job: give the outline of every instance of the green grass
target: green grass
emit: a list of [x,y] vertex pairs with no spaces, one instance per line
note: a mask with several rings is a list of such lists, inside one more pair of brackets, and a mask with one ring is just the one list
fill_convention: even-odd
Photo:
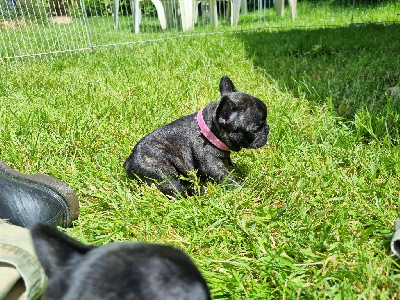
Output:
[[[247,54],[255,66],[273,78],[279,86],[286,89],[297,97],[312,101],[334,111],[336,116],[348,120],[356,119],[355,125],[358,138],[362,139],[379,136],[383,137],[388,134],[398,142],[400,123],[400,98],[392,99],[387,97],[386,91],[388,87],[398,85],[400,76],[400,40],[394,38],[400,29],[400,25],[385,26],[372,24],[367,26],[344,28],[334,28],[310,30],[302,30],[298,29],[268,33],[264,32],[252,32],[242,36],[246,46]],[[270,45],[280,45],[275,48]]]
[[[398,117],[400,107],[390,104],[383,91],[386,87],[398,85],[399,48],[395,36],[398,25],[300,31],[292,30],[277,32],[246,32],[221,35],[190,37],[115,49],[104,49],[78,55],[62,55],[44,62],[33,59],[4,64],[0,72],[0,158],[15,168],[26,173],[45,173],[65,181],[77,192],[81,206],[79,219],[65,232],[83,242],[99,245],[117,241],[141,241],[167,243],[183,249],[192,257],[207,279],[215,299],[311,299],[315,298],[352,299],[399,299],[399,262],[390,256],[389,244],[393,230],[393,221],[399,217],[400,187],[400,149],[397,123],[386,122],[388,131],[370,135],[360,129],[376,130],[377,122],[386,116]],[[267,146],[257,150],[246,150],[233,154],[238,173],[245,178],[246,188],[233,190],[209,182],[205,195],[173,200],[166,198],[157,189],[127,178],[121,165],[138,140],[152,130],[183,115],[195,112],[209,102],[219,98],[218,85],[220,77],[225,74],[230,76],[238,89],[262,98],[268,106],[271,135]],[[338,109],[343,97],[358,106],[353,115],[341,116]],[[359,76],[369,61],[378,74],[388,73],[384,80],[379,76]],[[385,103],[369,106],[371,93]],[[349,84],[348,78],[356,77],[354,84]],[[375,122],[375,114],[382,118]]]

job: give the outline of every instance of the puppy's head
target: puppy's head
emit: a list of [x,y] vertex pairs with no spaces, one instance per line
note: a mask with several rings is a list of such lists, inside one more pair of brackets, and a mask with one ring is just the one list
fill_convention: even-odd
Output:
[[215,112],[214,118],[220,134],[223,140],[231,150],[238,151],[242,148],[259,148],[266,144],[269,132],[269,126],[267,122],[267,108],[264,102],[255,97],[245,93],[237,91],[229,77],[225,76],[221,78],[220,85],[221,98],[218,106]]
[[31,233],[37,255],[49,279],[49,286],[45,294],[47,300],[58,299],[147,299],[198,299],[211,299],[206,282],[192,260],[182,251],[170,246],[144,243],[116,243],[98,247],[85,246],[55,229],[44,225],[38,224],[32,228]]

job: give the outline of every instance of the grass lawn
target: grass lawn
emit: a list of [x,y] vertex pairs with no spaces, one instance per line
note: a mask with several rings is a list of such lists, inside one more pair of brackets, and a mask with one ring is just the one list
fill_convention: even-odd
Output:
[[[0,65],[0,158],[11,166],[25,173],[46,173],[67,182],[77,193],[81,203],[80,218],[66,232],[80,241],[98,245],[119,241],[141,241],[167,243],[181,248],[192,257],[207,279],[214,299],[306,299],[323,298],[346,299],[396,299],[400,298],[399,261],[391,257],[389,246],[395,219],[399,217],[400,188],[399,99],[390,99],[385,93],[386,88],[399,84],[400,57],[397,25],[387,26],[368,25],[355,28],[245,32],[181,38],[118,48],[100,49],[89,53],[62,55],[45,62],[33,59]],[[244,178],[246,185],[244,189],[229,190],[220,185],[208,183],[205,195],[173,200],[168,199],[155,188],[127,178],[121,165],[137,141],[152,130],[183,115],[192,113],[219,97],[218,85],[221,75],[229,75],[239,90],[252,94],[265,101],[269,109],[270,139],[264,148],[233,153],[233,160],[238,164],[235,172]]]

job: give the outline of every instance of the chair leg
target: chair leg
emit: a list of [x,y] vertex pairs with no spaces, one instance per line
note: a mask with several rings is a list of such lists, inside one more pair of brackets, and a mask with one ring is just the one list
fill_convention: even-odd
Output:
[[274,6],[277,14],[281,16],[285,15],[284,14],[284,4],[285,0],[274,0]]
[[291,16],[294,21],[297,17],[297,0],[289,0],[289,3],[291,11]]
[[239,19],[239,15],[241,4],[241,0],[232,0],[231,3],[231,26],[237,26],[238,24]]
[[214,26],[218,26],[218,18],[217,5],[217,1],[215,0],[210,0],[210,8],[211,20],[211,24]]
[[119,8],[119,4],[120,0],[114,0],[113,3],[113,15],[114,25],[114,29],[118,29],[119,24],[118,23],[119,19],[118,21],[119,15],[118,17]]
[[241,5],[240,10],[242,15],[247,15],[248,11],[247,2],[247,0],[241,0]]
[[133,22],[134,26],[134,33],[139,33],[139,28],[141,21],[141,13],[139,0],[131,0],[131,5]]
[[165,9],[163,3],[159,0],[152,0],[153,4],[156,8],[157,13],[161,28],[164,30],[167,28],[168,24],[166,16]]
[[179,0],[179,6],[181,14],[182,26],[183,31],[190,30],[194,28],[194,12],[195,0]]

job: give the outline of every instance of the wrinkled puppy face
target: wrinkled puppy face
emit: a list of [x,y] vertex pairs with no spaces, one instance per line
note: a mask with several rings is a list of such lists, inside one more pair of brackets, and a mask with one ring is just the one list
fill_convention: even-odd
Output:
[[215,120],[221,135],[224,139],[231,150],[238,151],[242,148],[259,148],[266,144],[269,133],[269,126],[267,122],[267,108],[264,102],[255,97],[245,93],[237,91],[228,77],[222,77],[220,85],[221,97],[219,105],[216,111]]

